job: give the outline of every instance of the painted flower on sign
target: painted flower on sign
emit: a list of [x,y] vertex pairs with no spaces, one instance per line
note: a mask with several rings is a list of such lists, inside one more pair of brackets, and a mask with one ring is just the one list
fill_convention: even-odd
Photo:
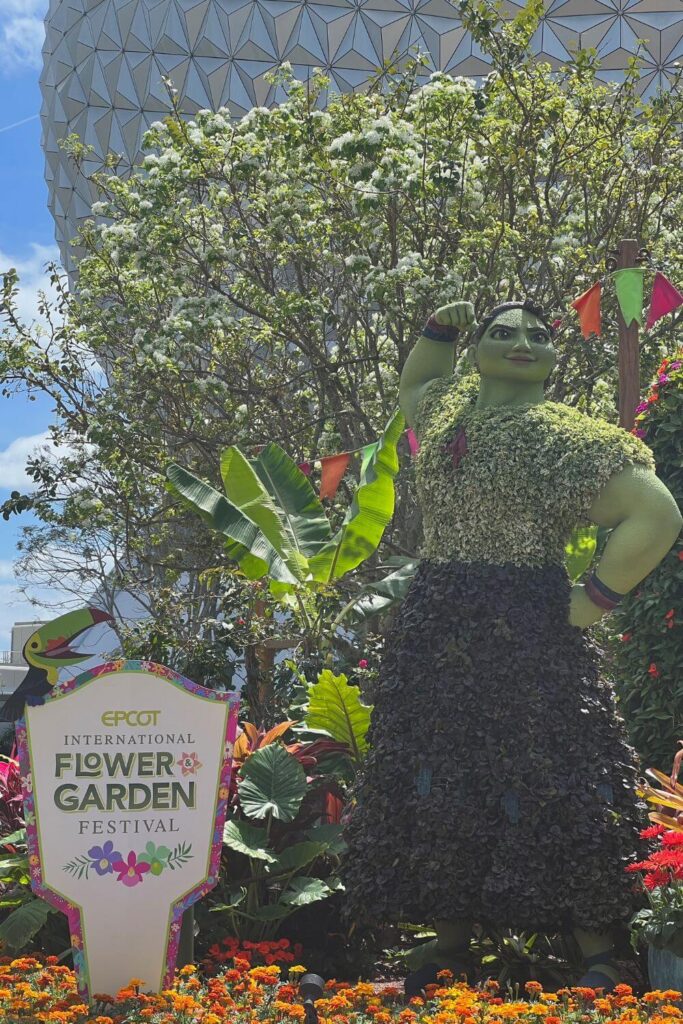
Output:
[[158,847],[151,841],[146,844],[145,851],[140,856],[140,860],[149,864],[150,871],[153,875],[157,876],[161,874],[164,868],[168,866],[168,859],[171,854],[171,850],[163,845]]
[[104,875],[112,873],[114,864],[122,860],[122,856],[120,852],[114,850],[114,845],[112,841],[106,841],[102,847],[98,846],[94,846],[88,850],[88,855],[92,860],[92,866],[99,875]]
[[129,887],[133,887],[143,881],[144,874],[150,871],[150,865],[142,861],[138,861],[135,852],[131,851],[128,855],[127,861],[119,860],[112,865],[114,871],[119,872],[117,880]]
[[184,753],[177,763],[181,770],[183,776],[191,775],[196,773],[198,769],[202,767],[202,763],[198,759],[197,754],[194,752],[190,754]]
[[113,849],[113,843],[107,840],[102,847],[94,846],[89,849],[86,855],[77,855],[62,869],[79,880],[83,879],[88,880],[92,869],[100,876],[117,875],[117,880],[129,887],[137,886],[147,875],[159,876],[167,869],[174,871],[188,863],[193,857],[191,843],[180,842],[171,850],[164,846],[156,846],[152,841],[148,842],[143,852],[138,854],[131,850],[125,860],[121,853]]

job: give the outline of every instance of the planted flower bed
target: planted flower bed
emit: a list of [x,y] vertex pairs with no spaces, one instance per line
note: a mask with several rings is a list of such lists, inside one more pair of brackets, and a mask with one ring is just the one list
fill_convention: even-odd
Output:
[[[205,1024],[256,1024],[260,1022],[303,1022],[305,1014],[298,990],[298,980],[306,969],[299,964],[281,967],[276,964],[251,967],[249,961],[238,956],[221,975],[203,980],[192,964],[179,970],[173,987],[156,995],[145,995],[143,979],[134,979],[116,995],[97,994],[95,1007],[87,1007],[77,994],[74,973],[51,956],[44,961],[27,956],[0,964],[0,1020],[5,1024]],[[414,997],[407,1005],[399,987],[383,987],[379,992],[374,984],[327,981],[325,997],[315,1002],[321,1024],[502,1024],[507,1021],[553,1024],[679,1024],[683,1013],[675,1004],[682,994],[673,990],[649,992],[637,999],[630,986],[621,984],[607,997],[589,988],[560,989],[557,993],[546,993],[537,981],[528,981],[521,993],[516,989],[504,994],[495,980],[487,982],[480,991],[455,981],[447,970],[440,973],[441,986],[428,986],[425,998]]]

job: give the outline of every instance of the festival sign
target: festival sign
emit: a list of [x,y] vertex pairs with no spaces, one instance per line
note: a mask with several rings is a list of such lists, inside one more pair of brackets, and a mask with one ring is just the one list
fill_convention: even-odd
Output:
[[119,661],[99,666],[55,687],[43,703],[27,707],[17,727],[32,889],[68,916],[80,994],[115,993],[134,977],[142,979],[146,990],[159,991],[173,981],[182,914],[217,883],[237,721],[237,696],[202,688],[165,667],[144,661]]

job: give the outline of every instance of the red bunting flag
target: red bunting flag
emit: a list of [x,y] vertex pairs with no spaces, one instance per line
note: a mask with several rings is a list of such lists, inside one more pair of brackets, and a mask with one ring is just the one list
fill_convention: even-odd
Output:
[[657,321],[683,304],[683,296],[678,290],[661,272],[657,271],[654,279],[646,325],[647,330],[651,328]]
[[405,431],[411,456],[413,457],[420,451],[420,445],[413,429],[410,427]]
[[326,457],[321,459],[321,479],[319,495],[321,499],[334,497],[350,461],[350,453],[346,452],[337,455]]
[[601,291],[602,285],[597,281],[594,285],[570,304],[577,312],[579,316],[580,325],[584,340],[588,340],[592,333],[600,338],[601,332]]

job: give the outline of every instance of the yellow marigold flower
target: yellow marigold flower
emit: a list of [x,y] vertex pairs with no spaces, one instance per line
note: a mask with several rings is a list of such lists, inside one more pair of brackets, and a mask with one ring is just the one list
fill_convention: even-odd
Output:
[[192,996],[176,993],[173,997],[173,1008],[180,1012],[191,1012],[201,1009],[201,1005]]
[[129,982],[127,987],[132,988],[139,988],[146,984],[144,980],[137,978],[132,978]]
[[558,1003],[558,996],[556,993],[542,992],[539,998],[545,1002],[552,1003]]
[[[664,1004],[661,1008],[662,1014],[666,1014],[667,1016],[679,1018],[683,1017],[683,1012],[676,1006],[668,1004]],[[664,994],[668,996],[668,992]],[[680,995],[679,993],[676,994]]]
[[193,964],[188,964],[181,968],[178,973],[181,977],[185,977],[193,974],[197,972],[197,967]]
[[301,965],[296,965],[289,967],[289,974],[302,974],[307,972],[307,968]]
[[217,1015],[213,1013],[207,1013],[202,1019],[202,1024],[221,1024],[221,1018]]

